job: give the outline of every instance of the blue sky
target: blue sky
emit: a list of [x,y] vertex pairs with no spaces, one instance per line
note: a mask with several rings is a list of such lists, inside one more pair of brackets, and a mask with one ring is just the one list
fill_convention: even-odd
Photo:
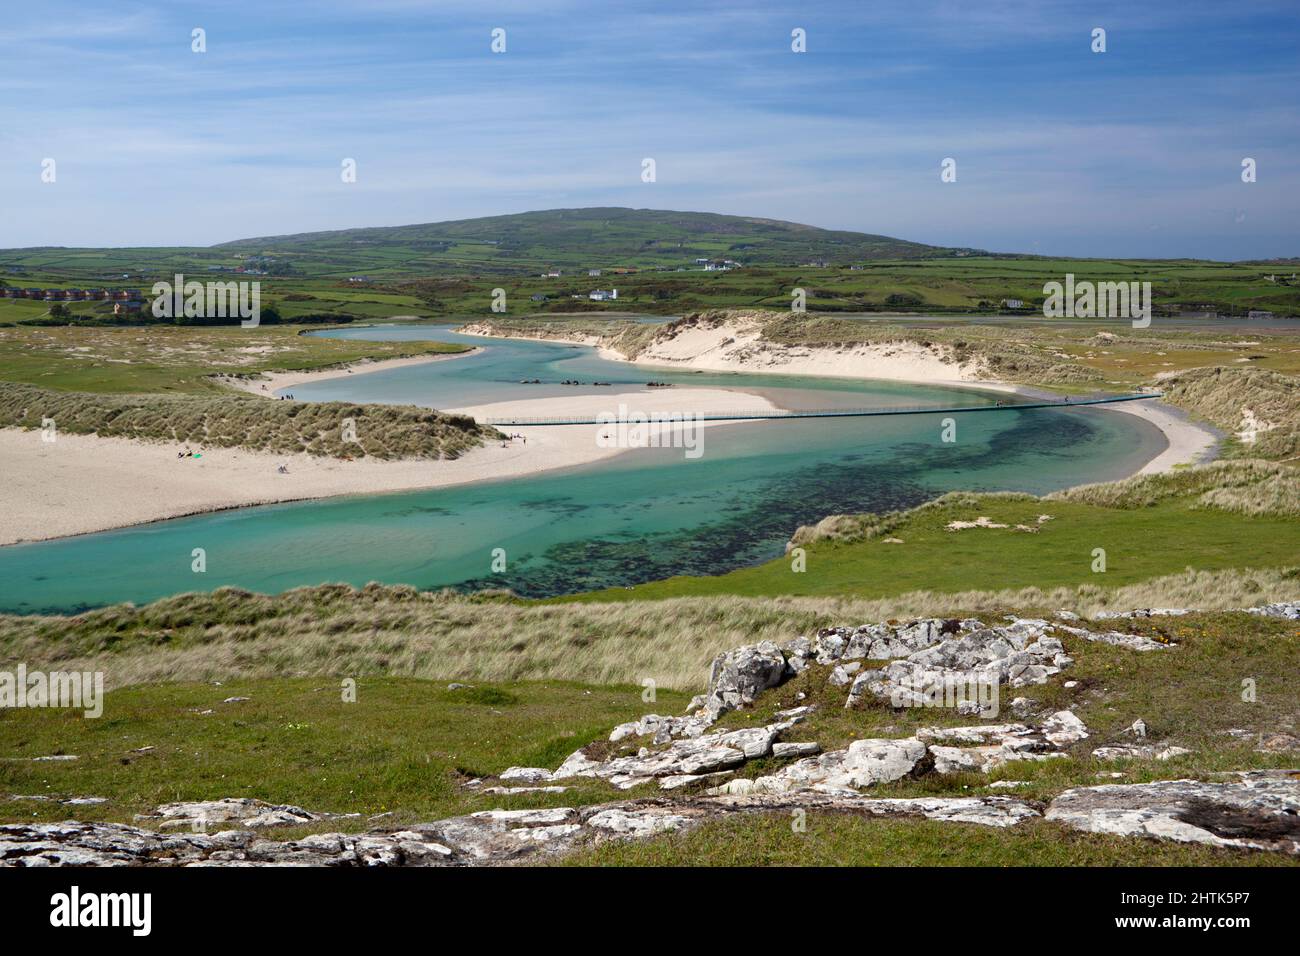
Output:
[[[3,2],[0,43],[0,245],[200,245],[257,235],[462,218],[565,206],[618,205],[764,216],[946,245],[1057,255],[1245,258],[1300,255],[1300,6],[1293,2],[1068,3],[924,0],[840,3],[607,3],[372,0],[345,2]],[[1241,158],[1257,160],[1258,182],[1240,182]],[[1107,53],[1090,52],[1092,28],[1107,29]],[[940,161],[957,160],[957,183],[940,183]],[[206,30],[207,53],[191,53],[191,30]],[[357,182],[340,181],[342,159],[357,160]],[[642,158],[656,159],[657,182],[641,182]],[[808,52],[792,53],[790,33],[806,29]],[[495,27],[506,29],[506,53],[489,51]],[[57,182],[40,182],[44,158],[56,160]]]

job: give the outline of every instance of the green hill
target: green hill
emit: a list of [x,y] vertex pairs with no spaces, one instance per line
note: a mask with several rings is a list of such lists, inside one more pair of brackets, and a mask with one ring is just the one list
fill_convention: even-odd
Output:
[[839,264],[872,259],[907,259],[945,257],[964,251],[926,245],[878,235],[824,229],[775,220],[704,213],[607,207],[553,210],[406,226],[365,228],[246,239],[214,247],[246,254],[282,255],[350,264],[371,263],[377,268],[418,265],[426,268],[453,265],[481,269],[518,269],[522,267],[617,267],[694,266],[696,258],[731,259],[747,264],[800,264],[817,261]]

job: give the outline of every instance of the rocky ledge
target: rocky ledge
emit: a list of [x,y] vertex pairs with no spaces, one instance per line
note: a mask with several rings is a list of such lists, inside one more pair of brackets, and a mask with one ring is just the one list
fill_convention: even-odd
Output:
[[1294,855],[1300,854],[1300,770],[1268,770],[1235,773],[1233,780],[1223,783],[1176,780],[1142,784],[1119,784],[1067,790],[1052,800],[1045,817],[1088,832],[1150,837],[1249,849],[1280,851]]

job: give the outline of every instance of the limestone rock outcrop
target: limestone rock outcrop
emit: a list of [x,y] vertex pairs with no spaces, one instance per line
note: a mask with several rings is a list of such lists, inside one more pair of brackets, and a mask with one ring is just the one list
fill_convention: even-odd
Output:
[[1243,771],[1227,782],[1176,780],[1137,784],[1115,784],[1067,790],[1054,799],[1048,808],[1045,817],[1086,832],[1150,837],[1239,848],[1270,850],[1300,855],[1300,771]]

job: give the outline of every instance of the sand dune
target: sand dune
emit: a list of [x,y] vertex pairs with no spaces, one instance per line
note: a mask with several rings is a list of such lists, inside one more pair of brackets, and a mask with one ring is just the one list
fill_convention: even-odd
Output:
[[913,342],[816,347],[775,345],[762,340],[760,323],[740,320],[685,328],[668,339],[657,340],[635,358],[638,365],[669,365],[704,370],[760,372],[813,376],[889,380],[939,386],[990,381],[981,363],[947,361],[941,346],[926,347]]

